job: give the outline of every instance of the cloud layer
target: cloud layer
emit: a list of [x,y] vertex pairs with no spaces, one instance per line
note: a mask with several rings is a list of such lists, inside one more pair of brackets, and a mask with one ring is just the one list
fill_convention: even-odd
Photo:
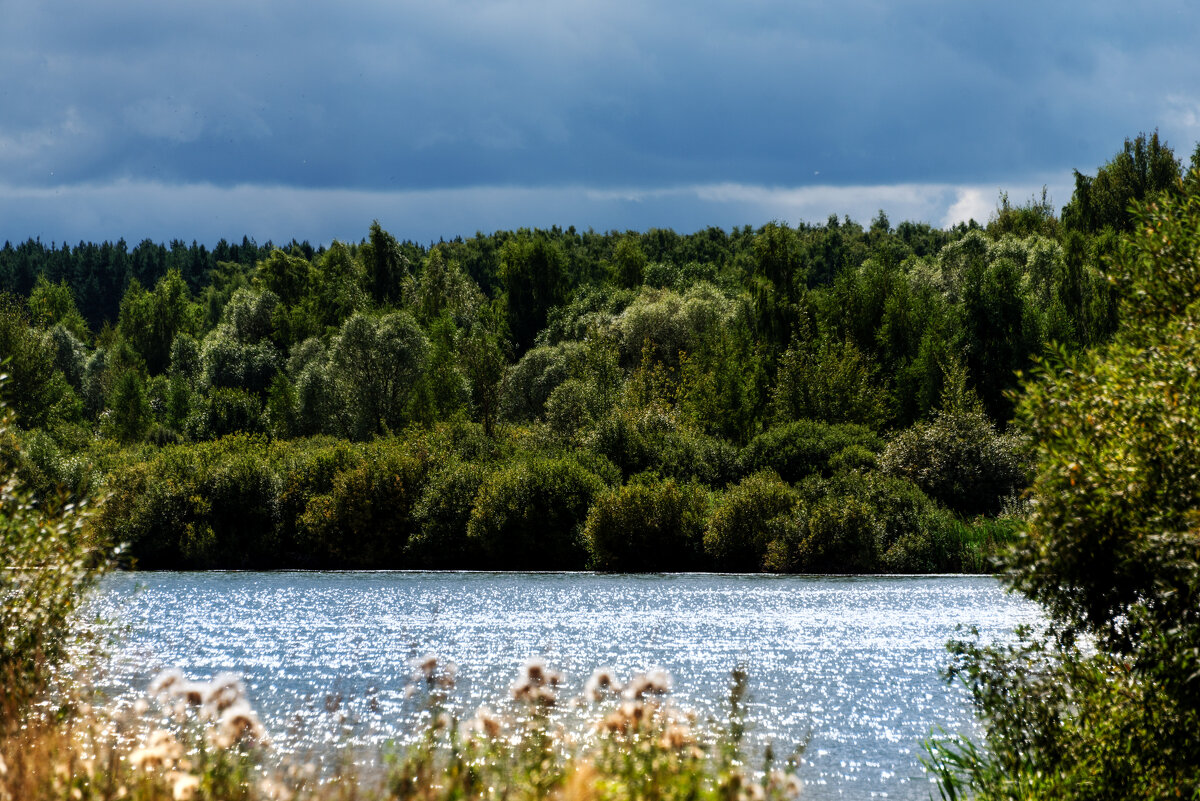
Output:
[[[1192,52],[1200,38],[1200,10],[1184,0],[1150,0],[1135,9],[1113,2],[969,4],[940,0],[815,2],[802,0],[749,0],[743,3],[513,0],[351,0],[303,5],[276,0],[211,0],[202,4],[128,0],[99,4],[0,0],[7,41],[0,53],[0,208],[18,210],[40,190],[54,190],[67,206],[32,200],[43,216],[7,214],[0,237],[21,238],[73,226],[63,237],[85,236],[89,219],[159,232],[167,225],[188,239],[210,229],[208,214],[221,216],[225,235],[274,227],[280,205],[327,232],[342,202],[381,220],[394,208],[428,219],[427,207],[407,208],[408,198],[456,198],[479,212],[455,213],[453,200],[413,236],[471,233],[455,225],[512,216],[477,205],[502,196],[542,220],[561,203],[564,214],[598,214],[597,219],[553,221],[607,227],[735,225],[802,214],[821,220],[869,189],[876,207],[915,208],[933,223],[961,214],[971,190],[993,207],[996,189],[1063,181],[1071,168],[1092,169],[1114,153],[1124,137],[1158,127],[1181,154],[1200,136],[1200,64]],[[86,199],[119,196],[129,205],[124,221]],[[224,192],[227,210],[183,211]],[[254,192],[277,201],[265,209],[240,201]],[[832,200],[820,210],[801,197]],[[319,235],[294,227],[286,236]]]

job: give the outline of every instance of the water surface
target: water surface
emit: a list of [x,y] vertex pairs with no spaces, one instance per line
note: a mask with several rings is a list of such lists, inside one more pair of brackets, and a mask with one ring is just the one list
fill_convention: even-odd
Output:
[[1017,624],[1036,621],[1034,607],[1006,593],[989,577],[777,577],[734,575],[643,575],[362,572],[123,573],[106,578],[99,603],[106,615],[129,626],[112,668],[116,683],[141,687],[162,667],[179,666],[200,679],[225,670],[241,673],[276,740],[285,748],[306,748],[343,737],[368,744],[404,736],[414,705],[405,695],[411,659],[432,652],[459,665],[456,704],[468,713],[481,703],[497,704],[523,661],[536,654],[568,675],[567,689],[576,693],[595,666],[610,666],[623,676],[658,666],[671,672],[676,702],[721,720],[732,668],[743,665],[751,676],[753,735],[782,754],[808,739],[802,770],[806,798],[928,798],[931,788],[919,765],[920,742],[935,725],[950,731],[971,731],[973,718],[962,688],[946,686],[939,673],[949,664],[945,645],[959,625],[978,627],[986,639],[1006,638]]

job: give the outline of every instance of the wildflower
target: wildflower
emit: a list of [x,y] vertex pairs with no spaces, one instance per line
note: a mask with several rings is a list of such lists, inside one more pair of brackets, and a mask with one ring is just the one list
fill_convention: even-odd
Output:
[[670,676],[666,671],[659,669],[653,669],[644,674],[640,674],[634,677],[625,688],[623,695],[627,700],[642,700],[648,695],[662,696],[670,692]]
[[204,683],[188,681],[182,684],[177,684],[173,689],[173,694],[190,706],[200,706],[204,703],[208,690],[208,686]]
[[247,737],[260,744],[267,744],[268,740],[265,730],[256,714],[245,701],[241,701],[228,708],[221,714],[216,732],[213,737],[213,743],[221,748],[228,748],[240,742]]
[[205,707],[219,713],[232,706],[245,697],[245,686],[237,675],[230,673],[217,674],[204,689],[203,703]]
[[414,662],[414,666],[416,677],[424,679],[427,682],[432,682],[438,665],[438,660],[436,656],[432,654],[428,654]]
[[501,735],[502,725],[500,720],[487,706],[480,706],[468,725],[471,732],[490,739],[496,739]]
[[436,687],[440,689],[450,689],[454,687],[457,667],[453,662],[448,661],[442,662],[433,654],[428,654],[420,659],[413,662],[414,674],[414,679],[423,682],[430,687]]
[[169,768],[182,756],[183,748],[171,732],[161,729],[157,729],[149,734],[145,745],[132,751],[129,756],[129,760],[132,767],[147,770],[160,767]]
[[526,662],[518,676],[518,680],[510,687],[512,696],[515,700],[548,706],[553,705],[558,698],[554,689],[563,679],[562,673],[548,669],[540,658],[535,657]]
[[640,729],[646,716],[646,710],[643,702],[625,701],[601,721],[598,727],[601,732],[612,734],[627,735]]
[[171,694],[171,688],[178,684],[186,681],[181,671],[177,668],[169,668],[160,672],[151,682],[148,686],[148,691],[151,695],[160,696]]
[[693,744],[694,740],[691,731],[687,726],[676,723],[671,723],[664,730],[659,744],[665,749],[670,750],[681,750]]
[[800,797],[802,786],[799,778],[795,773],[776,770],[769,772],[767,787],[769,794],[773,796],[794,799]]
[[283,783],[272,778],[264,777],[259,781],[258,786],[259,792],[264,796],[271,801],[289,801],[293,796],[292,791]]
[[169,774],[168,779],[172,785],[172,798],[176,801],[190,801],[194,799],[199,791],[200,783],[199,777],[189,773],[176,773]]
[[618,695],[621,689],[613,672],[607,668],[597,668],[585,683],[584,696],[596,702],[602,701],[608,694]]

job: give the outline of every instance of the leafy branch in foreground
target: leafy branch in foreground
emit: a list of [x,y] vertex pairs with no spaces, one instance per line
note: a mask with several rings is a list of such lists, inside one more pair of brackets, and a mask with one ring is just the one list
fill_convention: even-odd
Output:
[[1112,277],[1126,288],[1123,328],[1109,346],[1075,357],[1059,353],[1044,363],[1021,403],[1018,417],[1038,448],[1031,517],[1011,559],[1011,584],[1048,610],[1048,631],[1040,636],[1024,631],[1015,645],[986,647],[969,643],[956,645],[958,673],[970,688],[987,731],[986,750],[961,741],[931,745],[931,760],[946,797],[1076,799],[1200,797],[1200,496],[1200,194],[1164,195],[1139,209],[1136,230],[1123,241]]
[[[84,504],[66,505],[57,511],[38,504],[15,476],[15,465],[0,461],[0,686],[5,687],[0,708],[0,730],[17,723],[30,705],[48,686],[55,668],[63,662],[72,633],[72,618],[88,590],[104,569],[104,564],[86,545],[81,531],[88,514]],[[8,440],[13,417],[0,403],[0,440]],[[0,386],[8,378],[0,374]]]

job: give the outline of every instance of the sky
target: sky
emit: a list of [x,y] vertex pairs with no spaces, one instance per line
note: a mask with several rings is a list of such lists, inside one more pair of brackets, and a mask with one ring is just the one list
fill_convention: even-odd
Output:
[[423,242],[519,227],[696,231],[702,228],[823,221],[832,213],[866,222],[877,214],[945,226],[971,218],[986,222],[1002,190],[1019,203],[1046,189],[1057,207],[1069,201],[1074,168],[1089,173],[1115,155],[1125,138],[1156,129],[1186,162],[1200,136],[1200,5],[1188,0],[975,3],[945,0],[737,0],[337,0],[107,0],[0,0],[0,240],[198,240],[360,240],[374,218],[397,237]]

